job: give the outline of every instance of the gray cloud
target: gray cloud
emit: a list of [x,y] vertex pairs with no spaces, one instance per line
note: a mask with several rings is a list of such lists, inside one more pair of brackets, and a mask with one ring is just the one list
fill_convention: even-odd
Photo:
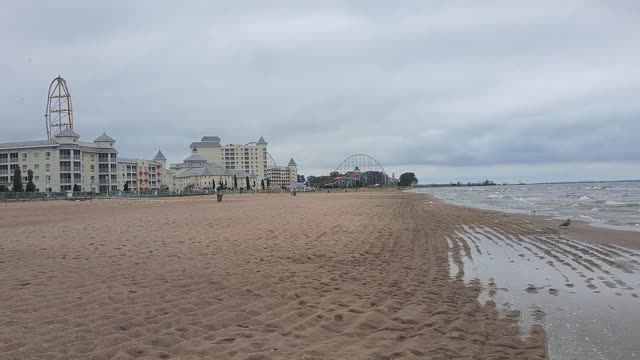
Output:
[[46,4],[23,2],[3,6],[0,16],[0,39],[5,55],[0,60],[5,86],[0,90],[3,124],[0,142],[44,137],[43,113],[48,82],[59,73],[67,79],[74,101],[76,131],[89,140],[105,128],[116,140],[120,153],[127,156],[152,156],[160,146],[173,163],[188,156],[188,144],[206,134],[220,135],[225,143],[247,143],[264,135],[277,162],[286,162],[292,155],[306,174],[331,170],[351,153],[368,153],[396,171],[417,170],[420,179],[458,177],[473,179],[483,169],[499,169],[505,178],[523,164],[549,180],[564,180],[576,175],[561,170],[560,164],[582,164],[592,172],[582,174],[592,178],[638,178],[640,165],[640,101],[640,50],[636,44],[640,28],[640,7],[634,2],[589,2],[579,1],[520,3],[498,1],[490,4],[471,2],[406,2],[392,8],[385,2],[325,2],[315,5],[298,2],[248,2],[237,6],[227,2],[112,2],[101,4],[79,1],[65,1]]

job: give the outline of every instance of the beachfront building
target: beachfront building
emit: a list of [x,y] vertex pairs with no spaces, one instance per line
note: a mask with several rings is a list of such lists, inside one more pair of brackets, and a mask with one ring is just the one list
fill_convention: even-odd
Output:
[[267,166],[267,143],[262,137],[256,142],[252,142],[245,144],[230,144],[222,145],[219,136],[203,136],[200,142],[193,142],[190,146],[192,153],[196,153],[205,159],[207,162],[220,165],[226,170],[239,171],[248,175],[253,174],[259,178],[265,177],[265,170]]
[[[282,189],[283,187],[287,187],[292,183],[297,182],[297,164],[292,157],[287,166],[283,166],[271,165],[267,166],[265,178],[269,178],[269,184],[271,189]],[[266,181],[265,182],[265,186],[267,186]]]
[[56,192],[71,191],[75,188],[81,191],[105,193],[117,191],[118,186],[117,163],[117,152],[114,146],[115,140],[105,133],[91,142],[80,141],[80,135],[67,128],[56,134],[51,140],[31,141],[0,143],[0,185],[5,185],[10,189],[13,184],[13,173],[18,166],[22,172],[23,182],[26,186],[28,169],[33,171],[33,181],[37,191],[51,191]]
[[256,178],[259,186],[263,179],[266,187],[267,179],[271,189],[279,189],[287,185],[291,182],[297,181],[297,165],[292,158],[287,166],[276,166],[267,150],[268,144],[262,136],[258,141],[245,144],[221,144],[221,139],[217,136],[203,136],[201,141],[191,143],[190,148],[194,156],[196,154],[201,157],[208,163],[217,165],[226,170],[242,173],[243,177]]
[[255,173],[229,169],[221,165],[209,161],[198,153],[198,149],[192,148],[192,155],[185,159],[182,163],[172,165],[170,170],[173,174],[172,179],[174,191],[179,192],[187,191],[189,192],[210,191],[218,187],[220,182],[225,185],[231,190],[234,186],[234,175],[237,182],[237,189],[246,189],[246,182],[248,177],[250,187],[255,188],[257,177]]
[[172,191],[172,182],[166,171],[166,158],[163,153],[159,150],[153,159],[118,158],[118,166],[119,180],[118,189],[123,191],[126,187],[131,191],[160,190]]

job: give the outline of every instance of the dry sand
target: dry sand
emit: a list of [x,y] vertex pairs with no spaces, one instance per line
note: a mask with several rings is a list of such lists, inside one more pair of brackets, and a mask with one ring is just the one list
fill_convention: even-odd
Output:
[[[463,268],[461,256],[451,256],[448,242],[468,224],[486,225],[503,234],[547,234],[560,231],[524,223],[493,213],[451,206],[418,195],[395,192],[362,192],[354,193],[300,193],[295,197],[279,194],[226,196],[221,204],[213,197],[149,200],[99,200],[91,202],[43,202],[0,204],[0,359],[459,359],[543,359],[546,355],[546,332],[536,323],[527,337],[520,336],[517,312],[500,317],[494,303],[482,304],[477,300],[481,287],[450,273],[450,260]],[[464,254],[474,243],[458,239],[453,246]],[[560,250],[543,243],[550,255]]]

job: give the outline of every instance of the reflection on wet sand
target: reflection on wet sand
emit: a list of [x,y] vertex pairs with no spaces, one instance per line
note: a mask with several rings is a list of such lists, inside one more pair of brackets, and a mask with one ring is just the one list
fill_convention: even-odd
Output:
[[490,227],[482,225],[464,225],[456,228],[452,236],[447,239],[449,247],[450,272],[452,280],[479,283],[484,287],[479,299],[482,303],[493,301],[506,317],[520,318],[521,335],[527,336],[533,324],[542,324],[547,331],[549,356],[553,359],[631,359],[640,357],[640,346],[637,342],[637,330],[640,319],[639,277],[640,252],[615,245],[605,244],[597,245],[574,241],[553,233],[543,232],[527,235],[501,227]]

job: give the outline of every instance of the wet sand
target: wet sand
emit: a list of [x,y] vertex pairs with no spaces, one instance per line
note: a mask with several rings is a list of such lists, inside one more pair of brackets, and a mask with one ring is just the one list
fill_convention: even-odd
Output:
[[[493,261],[490,251],[530,249],[530,253],[514,256],[514,264],[552,263],[558,274],[576,274],[568,277],[578,289],[582,278],[589,295],[601,303],[594,291],[612,289],[623,294],[615,298],[637,300],[637,253],[616,245],[587,246],[564,238],[557,229],[546,229],[495,213],[450,206],[421,195],[393,192],[362,192],[301,194],[295,197],[283,194],[226,196],[221,204],[213,197],[149,200],[104,200],[74,203],[66,201],[0,204],[0,359],[420,359],[424,358],[543,359],[557,328],[547,326],[547,310],[517,310],[500,302],[506,284],[531,297],[549,290],[544,283],[525,277],[503,277],[499,268],[490,281],[485,279],[484,263]],[[560,294],[553,299],[562,299],[567,288],[555,285]],[[556,245],[548,238],[561,239]]]

